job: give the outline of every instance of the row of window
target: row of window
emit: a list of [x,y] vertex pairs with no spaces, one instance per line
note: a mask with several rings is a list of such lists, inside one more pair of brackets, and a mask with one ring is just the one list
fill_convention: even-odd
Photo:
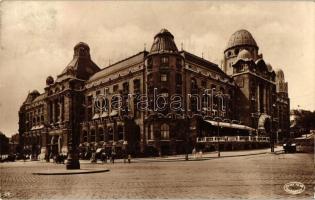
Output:
[[[96,93],[96,95],[98,95],[102,93],[109,93],[111,92],[113,93],[118,93],[119,91],[119,84],[115,84],[111,87],[108,87],[104,88],[103,91],[103,92],[100,91],[102,90],[97,90]],[[141,82],[140,79],[134,79],[133,82],[134,86],[134,90],[140,90],[141,86]],[[129,85],[129,81],[126,81],[122,83],[122,92],[129,92],[130,89]],[[112,89],[110,92],[110,90],[112,87]]]
[[[195,93],[192,91],[196,90],[198,90],[199,87],[196,79],[194,78],[192,78],[191,81],[191,87],[192,93]],[[207,88],[207,81],[203,80],[201,82],[201,87],[202,85],[203,89]],[[215,92],[217,88],[217,85],[213,84],[211,84],[211,90],[212,88]],[[219,92],[223,93],[224,95],[225,93],[225,89],[222,87],[220,87],[219,90]]]
[[[168,124],[164,123],[160,126],[160,139],[163,140],[169,140],[170,138],[170,129]],[[153,124],[152,124],[148,127],[147,136],[147,140],[154,140],[155,138]]]
[[[108,98],[99,98],[98,101],[93,102],[93,96],[89,96],[88,95],[86,104],[87,106],[87,114],[88,119],[92,119],[92,115],[96,114],[94,113],[99,113],[101,109],[104,110],[109,110],[109,105],[111,105],[113,109],[118,109],[118,105],[122,104],[122,106],[127,108],[127,103],[129,91],[129,81],[127,81],[122,84],[122,102],[119,101],[119,97],[114,95],[112,99],[111,97],[111,103]],[[134,106],[136,106],[138,101],[139,101],[136,96],[140,94],[141,90],[141,83],[140,79],[134,79],[133,81],[134,89],[133,87],[134,101]],[[113,93],[119,94],[118,93],[119,86],[120,85],[116,84],[112,86],[113,90]],[[141,114],[138,112],[134,112],[135,117],[137,117]],[[97,97],[100,93],[101,95],[101,90],[97,90],[96,95]],[[107,92],[109,91],[105,91],[109,88],[105,88],[103,92]],[[129,110],[127,109],[122,109],[125,110]]]
[[[169,56],[162,56],[160,59],[160,65],[162,68],[167,67],[168,67],[169,63]],[[176,66],[177,70],[181,70],[182,66],[183,66],[182,59],[178,58],[176,60]],[[147,59],[147,67],[149,70],[152,69],[153,63],[153,58],[151,57]]]
[[124,131],[122,126],[118,126],[117,129],[117,137],[119,138],[114,138],[115,133],[112,127],[109,127],[107,130],[107,135],[103,128],[99,128],[98,131],[98,138],[94,129],[91,129],[89,134],[88,132],[84,130],[82,134],[82,141],[85,142],[92,142],[105,141],[122,140],[123,140]]
[[33,116],[35,117],[30,116],[27,120],[26,118],[26,127],[27,129],[31,129],[34,125],[35,126],[42,124],[44,121],[44,116],[42,115],[38,116]]

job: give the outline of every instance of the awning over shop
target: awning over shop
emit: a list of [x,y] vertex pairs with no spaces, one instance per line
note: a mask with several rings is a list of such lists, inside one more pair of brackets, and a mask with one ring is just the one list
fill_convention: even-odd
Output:
[[95,114],[94,115],[92,119],[97,119],[101,116],[97,113]]
[[208,123],[214,126],[218,126],[226,128],[238,129],[243,130],[254,131],[256,130],[252,128],[244,125],[237,124],[225,122],[220,122],[209,120],[204,120]]
[[118,111],[116,110],[112,110],[112,112],[110,114],[111,117],[114,116],[118,115]]
[[[269,119],[270,120],[271,117],[270,116],[266,114],[262,114],[259,118],[258,123],[258,129],[263,130],[264,130],[266,129],[265,125],[266,127],[266,123]],[[269,128],[268,126],[267,128]]]
[[103,118],[108,116],[108,112],[103,112],[100,117]]

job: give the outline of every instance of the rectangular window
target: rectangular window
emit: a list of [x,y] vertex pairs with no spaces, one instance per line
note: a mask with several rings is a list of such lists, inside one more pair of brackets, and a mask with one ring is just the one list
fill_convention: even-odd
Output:
[[162,82],[166,82],[167,80],[167,74],[161,74],[161,80]]
[[168,93],[164,92],[165,93],[161,93],[161,96],[166,97],[168,97]]
[[180,73],[177,73],[176,76],[176,84],[178,85],[182,84],[182,77]]
[[163,56],[161,59],[161,63],[164,64],[168,64],[169,62],[169,58],[167,56]]
[[129,93],[129,82],[125,82],[124,84],[123,82],[123,92],[125,93]]
[[201,83],[202,87],[206,87],[207,82],[203,80]]
[[117,92],[119,87],[117,84],[113,86],[113,92]]
[[147,69],[151,70],[153,65],[153,63],[152,58],[148,58],[147,63]]

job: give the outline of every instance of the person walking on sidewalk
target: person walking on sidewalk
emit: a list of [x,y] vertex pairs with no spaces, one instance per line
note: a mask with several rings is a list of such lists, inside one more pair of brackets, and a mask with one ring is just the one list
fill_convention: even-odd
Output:
[[128,154],[128,162],[130,165],[131,161],[131,156],[132,155]]
[[196,159],[196,150],[195,147],[192,151],[193,158]]
[[116,153],[114,150],[111,155],[112,163],[113,165],[114,163]]

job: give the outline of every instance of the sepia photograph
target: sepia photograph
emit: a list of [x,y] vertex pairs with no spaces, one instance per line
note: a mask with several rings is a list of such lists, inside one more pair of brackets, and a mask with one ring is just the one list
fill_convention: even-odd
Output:
[[0,199],[135,199],[315,199],[314,154],[315,114],[315,1],[241,1],[188,0],[168,1],[137,1],[39,0],[18,1],[0,0]]

